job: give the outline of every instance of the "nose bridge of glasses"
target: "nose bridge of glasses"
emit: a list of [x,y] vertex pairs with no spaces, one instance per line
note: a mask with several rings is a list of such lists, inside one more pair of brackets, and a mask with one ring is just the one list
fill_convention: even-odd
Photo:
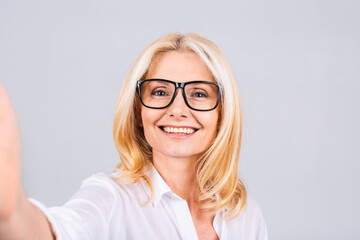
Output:
[[179,82],[174,82],[175,84],[174,99],[176,96],[179,88],[181,88],[183,92],[184,97],[185,95],[185,87],[184,89],[185,83]]
[[[172,107],[179,104],[178,102],[179,100],[182,107],[186,106],[187,108],[187,103],[185,97],[186,99],[185,92],[185,88],[184,90],[185,83],[175,83],[175,90],[173,94],[173,98],[171,102],[170,107]],[[179,97],[180,99],[180,100],[178,99]],[[182,93],[181,91],[182,88]]]
[[174,82],[177,90],[177,88],[184,88],[185,84],[184,82]]
[[[175,89],[173,98],[173,103],[178,97],[183,99],[183,100],[185,104],[185,98],[184,100],[185,94],[183,86],[179,86],[178,88],[178,85]],[[181,91],[182,89],[182,93]],[[181,96],[178,96],[179,95]]]

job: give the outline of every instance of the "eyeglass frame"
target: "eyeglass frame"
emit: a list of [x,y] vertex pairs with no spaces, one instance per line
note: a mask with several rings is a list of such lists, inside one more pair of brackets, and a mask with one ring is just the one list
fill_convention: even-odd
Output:
[[[218,84],[213,82],[197,80],[196,81],[184,82],[175,82],[170,80],[164,79],[146,79],[142,80],[138,80],[137,83],[138,92],[140,99],[142,105],[148,108],[155,109],[163,109],[169,107],[173,102],[176,96],[177,89],[180,88],[182,89],[183,97],[184,100],[186,105],[191,109],[197,111],[211,111],[215,109],[218,105],[220,100],[221,94],[220,88]],[[192,83],[206,83],[211,84],[217,86],[218,92],[217,100],[215,105],[213,108],[209,109],[196,109],[190,106],[190,105],[187,100],[184,88],[187,85]],[[141,85],[145,82],[152,81],[156,81],[154,80],[167,82],[172,84],[175,85],[175,89],[172,97],[170,101],[166,106],[162,107],[151,107],[144,104],[142,97],[141,89]]]

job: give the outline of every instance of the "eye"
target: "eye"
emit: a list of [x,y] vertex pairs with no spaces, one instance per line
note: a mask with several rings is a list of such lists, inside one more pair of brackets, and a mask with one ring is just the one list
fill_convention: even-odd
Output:
[[207,97],[207,94],[204,92],[195,92],[193,95],[194,97],[205,98]]
[[158,89],[154,89],[151,94],[151,95],[156,96],[167,96],[168,95],[165,91]]

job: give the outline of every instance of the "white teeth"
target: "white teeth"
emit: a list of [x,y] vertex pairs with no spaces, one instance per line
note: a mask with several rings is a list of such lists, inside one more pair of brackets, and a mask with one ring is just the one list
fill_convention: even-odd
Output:
[[195,133],[195,129],[191,128],[179,128],[167,127],[163,127],[163,130],[168,133],[185,134],[192,134],[194,131]]

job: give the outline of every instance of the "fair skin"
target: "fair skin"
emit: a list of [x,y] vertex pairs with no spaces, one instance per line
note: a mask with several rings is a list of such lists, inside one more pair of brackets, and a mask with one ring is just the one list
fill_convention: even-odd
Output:
[[[185,104],[179,90],[175,99],[170,107],[160,110],[150,109],[142,107],[141,112],[145,135],[153,149],[153,160],[156,168],[175,194],[181,197],[187,201],[199,239],[219,239],[212,225],[213,217],[209,217],[207,213],[200,208],[199,195],[199,188],[196,182],[195,167],[197,159],[210,145],[216,134],[219,112],[219,108],[208,112],[200,112],[189,109]],[[11,239],[32,239],[43,240],[54,239],[50,226],[46,218],[39,209],[29,202],[21,184],[20,155],[20,140],[16,117],[8,96],[0,82],[0,219],[0,239],[4,240]],[[184,82],[196,80],[214,81],[212,74],[196,54],[188,52],[181,53],[175,52],[171,52],[160,55],[157,62],[149,69],[147,78],[163,78],[178,82]],[[175,136],[167,135],[158,128],[160,124],[164,126],[185,126],[198,129],[192,136],[179,139]]]
[[13,240],[20,239],[53,239],[50,227],[45,217],[40,210],[29,202],[25,193],[21,185],[20,176],[20,141],[18,128],[15,114],[10,101],[3,87],[0,82],[0,239],[5,240],[9,239]]
[[[213,217],[209,217],[206,211],[201,209],[201,202],[199,201],[200,191],[196,179],[196,162],[204,151],[208,149],[216,135],[219,115],[219,107],[213,110],[203,112],[190,109],[185,103],[182,95],[181,88],[177,93],[174,101],[168,108],[162,109],[153,109],[142,106],[141,111],[142,126],[144,127],[144,134],[153,151],[153,160],[154,166],[175,194],[187,201],[197,234],[199,239],[219,239],[213,227]],[[176,82],[187,82],[197,80],[211,81],[215,82],[210,71],[200,57],[194,53],[190,52],[182,52],[170,51],[172,52],[161,53],[156,59],[151,66],[146,77],[148,79],[152,79],[157,78],[170,80]],[[192,134],[187,135],[172,133],[166,133],[162,129],[163,127],[188,128],[198,129]]]

